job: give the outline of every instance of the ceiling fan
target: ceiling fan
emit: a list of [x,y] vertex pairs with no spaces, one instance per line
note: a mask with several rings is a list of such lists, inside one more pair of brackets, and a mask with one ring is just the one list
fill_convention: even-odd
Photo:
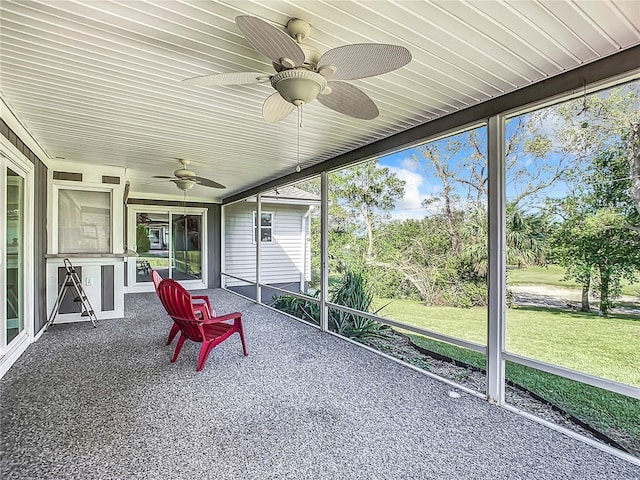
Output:
[[223,185],[207,178],[197,176],[195,172],[187,169],[191,162],[190,160],[182,159],[177,159],[181,164],[183,166],[174,172],[174,176],[152,176],[155,178],[168,180],[176,184],[178,188],[186,192],[188,190],[192,188],[196,185],[200,185],[208,187],[222,189],[227,188]]
[[264,120],[271,123],[279,122],[291,113],[294,109],[315,99],[325,106],[346,115],[360,119],[370,120],[377,117],[379,113],[377,106],[369,96],[358,88],[344,81],[370,77],[396,70],[411,61],[411,53],[404,47],[395,45],[368,43],[346,45],[331,49],[323,54],[316,48],[301,42],[310,35],[310,24],[294,17],[287,22],[288,35],[279,29],[256,17],[243,15],[235,18],[236,24],[252,47],[272,61],[276,73],[272,75],[255,72],[238,72],[206,75],[182,80],[187,85],[212,86],[239,85],[269,82],[276,91],[265,100],[262,111]]

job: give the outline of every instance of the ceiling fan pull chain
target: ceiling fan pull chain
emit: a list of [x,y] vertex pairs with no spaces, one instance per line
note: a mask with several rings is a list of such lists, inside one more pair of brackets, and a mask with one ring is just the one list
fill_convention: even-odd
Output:
[[296,172],[300,172],[301,171],[300,162],[300,131],[302,127],[302,105],[298,105],[297,107],[298,111],[298,117],[297,140],[297,159]]
[[187,194],[186,190],[183,190],[183,215],[185,219],[185,226],[186,224],[186,198]]

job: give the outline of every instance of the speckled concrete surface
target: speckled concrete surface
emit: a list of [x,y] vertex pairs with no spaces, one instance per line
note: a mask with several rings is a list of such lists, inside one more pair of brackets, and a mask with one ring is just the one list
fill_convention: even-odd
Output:
[[450,387],[379,356],[221,290],[208,292],[218,312],[243,311],[249,356],[244,358],[237,335],[214,349],[203,372],[195,372],[199,346],[187,341],[176,364],[169,363],[173,348],[164,345],[171,323],[154,294],[127,295],[125,319],[101,321],[95,330],[88,324],[55,325],[32,345],[0,382],[1,444],[0,472],[3,479],[340,479],[640,479],[639,467],[466,394],[457,400],[448,397]]

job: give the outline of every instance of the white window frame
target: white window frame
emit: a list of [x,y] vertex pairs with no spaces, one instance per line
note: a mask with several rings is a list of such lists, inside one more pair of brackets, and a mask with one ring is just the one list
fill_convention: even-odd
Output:
[[[60,190],[74,190],[90,192],[105,192],[110,194],[110,206],[111,210],[110,221],[110,231],[111,235],[109,252],[95,252],[95,254],[118,254],[123,252],[123,236],[122,232],[123,226],[121,210],[121,206],[118,201],[120,197],[118,193],[122,189],[89,182],[77,182],[57,180],[53,180],[52,185],[52,200],[49,207],[50,212],[48,229],[51,233],[48,237],[49,242],[48,249],[49,254],[59,254],[59,213],[58,209],[59,201],[59,194]],[[91,256],[94,252],[82,252],[81,255],[86,255]]]
[[[270,229],[270,235],[269,240],[262,239],[261,235],[261,243],[274,243],[274,235],[275,215],[273,211],[261,211],[261,219],[263,215],[270,215],[271,219],[271,225],[267,226],[260,225],[260,233],[264,229]],[[252,227],[253,234],[253,243],[256,244],[257,224],[257,214],[255,210],[252,212],[252,216],[253,228]]]
[[[208,262],[208,244],[209,234],[207,221],[208,215],[208,208],[204,207],[186,207],[173,206],[129,204],[126,209],[127,225],[127,245],[129,251],[137,251],[136,236],[136,222],[137,214],[142,213],[165,213],[169,214],[169,221],[171,222],[172,215],[201,215],[201,279],[193,280],[182,280],[178,282],[188,290],[204,289],[208,288],[209,263]],[[136,283],[136,257],[127,257],[127,286],[124,293],[154,292],[154,286],[152,282]],[[169,244],[171,244],[172,229],[169,229]]]
[[[20,152],[4,136],[0,135],[0,181],[0,204],[4,215],[6,196],[6,168],[10,168],[24,178],[24,227],[23,232],[24,240],[23,247],[24,271],[22,276],[24,329],[12,340],[10,344],[6,346],[6,304],[5,293],[0,295],[0,319],[4,319],[0,324],[0,379],[34,339],[34,277],[35,265],[34,242],[34,165]],[[0,218],[0,225],[0,279],[0,292],[6,292],[6,276],[5,251],[6,227],[4,218]]]

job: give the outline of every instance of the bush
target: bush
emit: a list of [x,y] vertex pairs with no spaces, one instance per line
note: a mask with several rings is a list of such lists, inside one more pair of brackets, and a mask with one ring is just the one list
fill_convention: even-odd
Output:
[[[366,343],[369,339],[383,337],[390,331],[389,327],[371,319],[329,308],[329,329],[341,335]],[[373,299],[373,295],[366,285],[361,273],[347,271],[336,286],[330,293],[331,302],[343,306],[370,313]],[[320,306],[314,302],[289,295],[273,296],[272,307],[317,325],[320,323]],[[318,298],[320,292],[316,292],[311,298]]]
[[485,282],[479,281],[469,281],[459,280],[450,282],[447,288],[442,288],[441,295],[438,299],[440,304],[446,306],[450,306],[462,308],[479,307],[486,306],[488,301],[487,296],[487,287]]
[[148,234],[148,228],[144,225],[141,224],[136,226],[136,237],[137,253],[145,253],[149,251],[151,246],[150,240]]
[[[320,307],[317,303],[289,295],[282,295],[278,296],[274,296],[270,305],[279,310],[317,325],[320,325]],[[302,294],[317,299],[320,293],[318,290],[314,295]]]
[[366,274],[366,282],[375,296],[385,298],[419,300],[420,297],[416,289],[405,277],[401,272],[396,269],[378,267],[374,266],[372,267],[367,267]]

